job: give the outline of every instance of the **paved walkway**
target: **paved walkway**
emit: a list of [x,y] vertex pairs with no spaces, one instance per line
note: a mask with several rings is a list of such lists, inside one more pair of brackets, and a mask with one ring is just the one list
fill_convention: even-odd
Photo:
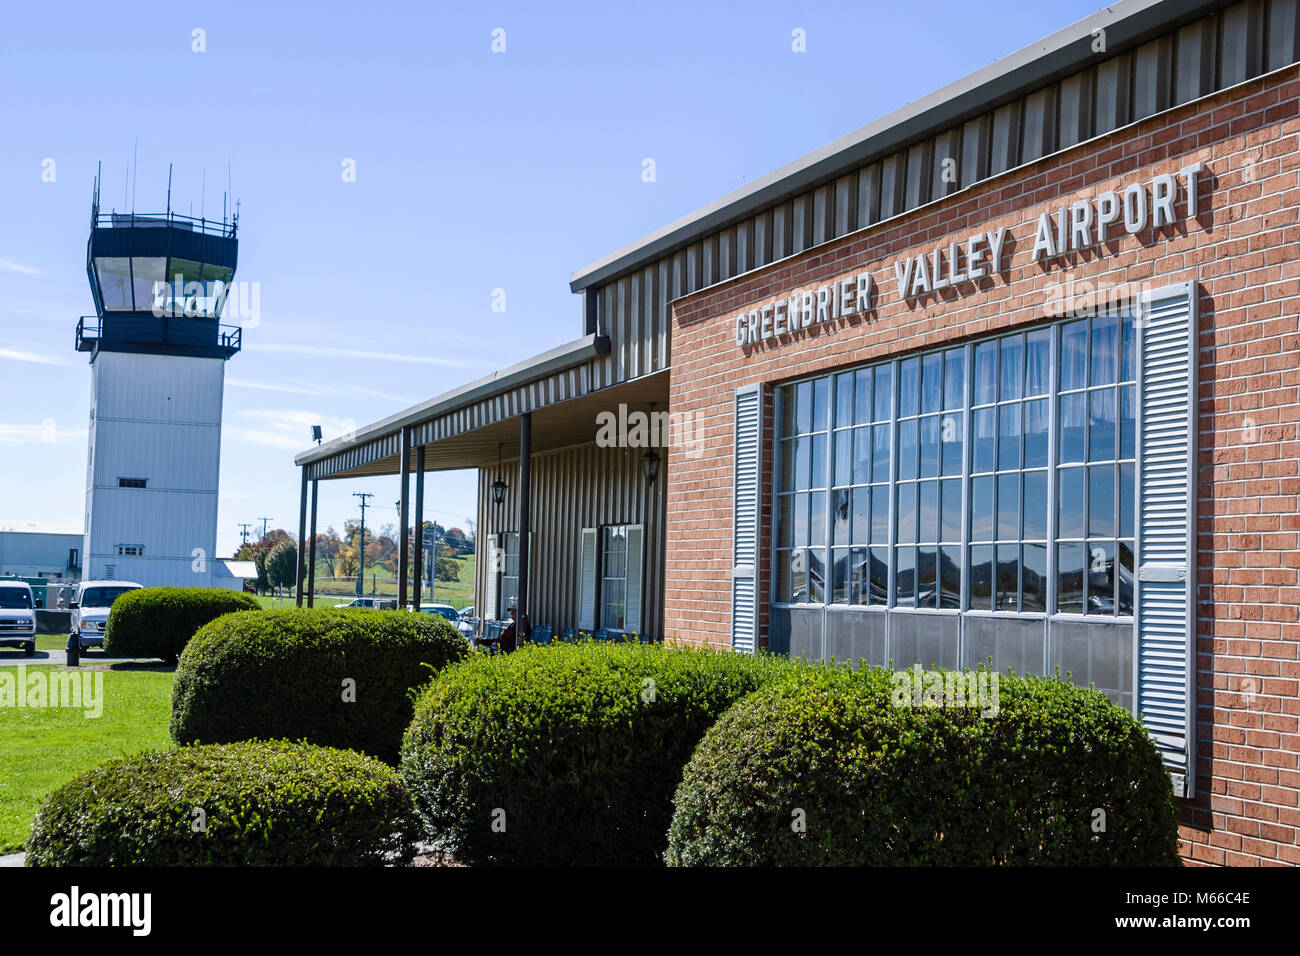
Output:
[[[20,664],[35,665],[53,665],[62,666],[66,664],[67,657],[65,649],[47,650],[37,650],[34,656],[28,657],[20,651],[0,648],[0,666],[15,666]],[[115,664],[134,659],[104,656],[101,652],[91,652],[87,654],[82,654],[80,658],[81,663],[88,666]]]
[[0,867],[20,867],[24,865],[25,853],[18,853],[9,855],[0,856]]

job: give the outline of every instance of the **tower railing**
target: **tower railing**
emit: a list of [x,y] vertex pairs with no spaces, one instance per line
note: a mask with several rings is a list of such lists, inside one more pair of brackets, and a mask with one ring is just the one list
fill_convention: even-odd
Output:
[[238,226],[238,219],[220,221],[183,215],[175,212],[157,213],[133,213],[103,212],[97,210],[92,217],[92,225],[97,228],[157,228],[167,226],[194,231],[201,234],[218,236],[226,238],[235,238]]
[[[93,351],[103,336],[103,319],[97,315],[80,316],[76,331],[76,350],[81,351]],[[242,350],[242,326],[227,324],[218,324],[215,345],[228,358]],[[163,343],[185,348],[194,346],[192,342],[168,342]],[[117,344],[131,344],[131,338],[127,337],[113,339]],[[148,338],[148,344],[158,344],[156,338]],[[125,317],[131,313],[121,313]]]

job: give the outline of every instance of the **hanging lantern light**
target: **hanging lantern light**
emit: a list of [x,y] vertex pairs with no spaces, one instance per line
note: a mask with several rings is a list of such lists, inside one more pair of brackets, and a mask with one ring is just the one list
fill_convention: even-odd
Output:
[[493,498],[496,505],[503,505],[507,490],[507,485],[503,478],[501,465],[502,459],[502,451],[503,443],[499,443],[499,447],[498,468],[495,480],[491,485]]
[[[652,446],[641,458],[642,471],[647,484],[654,485],[658,477],[661,458]],[[649,432],[652,436],[657,434],[653,424],[654,408],[657,403],[651,402],[650,407],[650,427]]]

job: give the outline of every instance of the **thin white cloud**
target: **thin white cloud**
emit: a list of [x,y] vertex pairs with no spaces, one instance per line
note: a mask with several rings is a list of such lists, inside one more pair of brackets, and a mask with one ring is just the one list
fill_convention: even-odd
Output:
[[0,259],[0,272],[9,272],[27,275],[39,276],[44,274],[42,270],[9,260],[4,259]]
[[241,440],[300,452],[310,444],[311,426],[321,425],[325,441],[353,432],[357,429],[356,422],[350,419],[340,419],[314,412],[301,410],[256,409],[239,411],[237,415],[261,423],[261,427],[228,426],[225,432]]
[[229,438],[250,443],[283,449],[289,451],[300,451],[309,443],[301,438],[295,438],[286,433],[267,431],[237,426],[227,426],[222,433]]
[[322,396],[330,393],[327,390],[312,386],[299,386],[282,384],[258,382],[235,378],[227,378],[226,384],[233,387],[281,393],[315,396]]
[[73,439],[86,440],[88,433],[88,429],[60,429],[51,418],[37,424],[0,423],[0,444],[21,445],[50,444]]
[[352,425],[344,420],[321,415],[321,413],[305,410],[259,409],[239,410],[238,415],[267,422],[278,428],[285,429],[299,429],[316,424],[346,432]]
[[68,366],[72,364],[61,358],[37,353],[5,348],[0,348],[0,359],[5,359],[36,364],[56,366]]
[[[227,378],[226,384],[233,387],[262,391],[320,397],[340,394],[340,389],[323,387],[295,380],[290,383],[261,382],[236,378]],[[406,405],[413,404],[415,400],[407,397],[352,384],[345,384],[343,390]]]
[[414,404],[414,400],[410,398],[391,394],[380,391],[349,384],[347,389],[361,394],[391,401],[405,405],[409,405]]
[[266,344],[251,344],[245,350],[284,353],[315,357],[332,357],[354,359],[360,359],[430,365],[454,368],[474,368],[487,367],[494,364],[484,359],[453,359],[421,354],[404,354],[357,350],[339,347],[304,345]]

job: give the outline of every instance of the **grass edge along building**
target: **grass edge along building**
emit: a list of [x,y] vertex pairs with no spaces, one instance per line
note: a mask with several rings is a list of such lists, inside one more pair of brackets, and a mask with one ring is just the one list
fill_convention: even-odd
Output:
[[[1026,673],[1066,672],[1140,714],[1164,755],[1182,810],[1182,846],[1187,859],[1217,864],[1300,863],[1300,351],[1296,243],[1300,236],[1300,21],[1296,0],[1208,3],[1139,0],[1110,7],[770,174],[574,274],[570,287],[583,298],[580,338],[301,455],[303,526],[318,480],[401,473],[403,513],[413,471],[418,524],[426,470],[479,468],[478,528],[493,560],[480,562],[475,590],[489,617],[515,602],[538,624],[630,631],[748,652],[756,648],[880,664],[969,667],[985,660]],[[637,426],[651,410],[668,413],[673,437],[660,460]]]

